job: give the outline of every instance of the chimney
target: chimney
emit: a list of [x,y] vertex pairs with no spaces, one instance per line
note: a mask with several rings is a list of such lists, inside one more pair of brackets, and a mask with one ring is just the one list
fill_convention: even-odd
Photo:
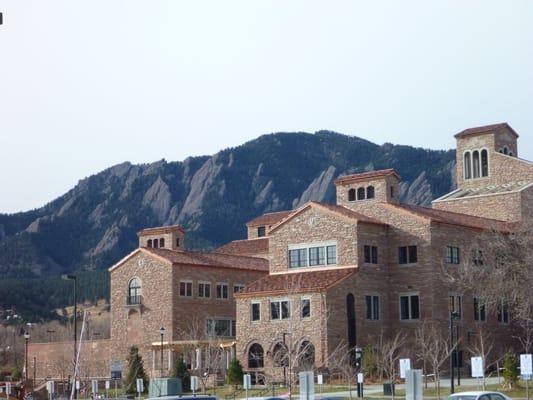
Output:
[[184,245],[185,229],[177,224],[172,226],[167,226],[150,228],[144,229],[138,232],[139,242],[139,247],[158,248],[173,250],[184,250]]

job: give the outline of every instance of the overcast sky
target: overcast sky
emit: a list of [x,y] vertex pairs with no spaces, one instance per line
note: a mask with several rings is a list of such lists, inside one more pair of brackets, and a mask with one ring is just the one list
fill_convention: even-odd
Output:
[[533,160],[533,1],[341,1],[285,0],[141,1],[3,0],[0,5],[5,21],[0,27],[0,212],[13,212],[42,206],[74,186],[79,179],[126,160],[134,163],[181,160],[191,155],[211,154],[270,132],[332,130],[362,137],[379,144],[389,142],[440,149],[454,148],[453,134],[465,128],[507,120],[520,134],[519,155]]

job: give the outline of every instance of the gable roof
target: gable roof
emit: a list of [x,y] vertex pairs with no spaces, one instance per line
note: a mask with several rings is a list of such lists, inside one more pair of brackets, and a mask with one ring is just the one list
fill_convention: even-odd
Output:
[[400,175],[393,169],[391,167],[390,169],[386,169],[361,173],[353,174],[339,177],[334,181],[335,185],[341,185],[359,181],[363,181],[372,179],[391,175],[396,176],[400,181],[401,179]]
[[171,265],[199,266],[208,267],[213,267],[235,269],[244,270],[269,272],[268,261],[262,258],[255,257],[243,256],[215,253],[185,251],[143,247],[137,249],[121,260],[109,269],[110,272],[121,266],[130,258],[140,252],[146,252],[159,258],[167,262]]
[[248,226],[269,226],[273,225],[277,223],[289,215],[293,211],[289,210],[281,211],[266,213],[253,219],[246,224]]
[[350,219],[355,222],[361,222],[385,226],[389,226],[387,224],[347,208],[339,205],[310,201],[294,211],[287,217],[272,227],[269,233],[273,232],[288,222],[301,213],[310,208],[316,208],[326,212],[330,212],[342,217]]
[[306,292],[313,292],[326,290],[338,284],[345,279],[353,275],[357,272],[358,268],[327,268],[321,270],[268,275],[246,286],[246,287],[234,296],[239,297],[244,297],[255,296],[259,294],[266,295],[282,295]]
[[466,136],[471,135],[486,133],[491,131],[498,130],[503,128],[511,132],[514,136],[518,138],[519,136],[517,133],[509,124],[505,122],[506,123],[500,123],[482,126],[470,128],[464,130],[456,134],[454,138],[461,138]]
[[431,208],[405,204],[399,204],[387,203],[387,206],[405,210],[414,214],[431,220],[431,221],[479,229],[505,231],[504,232],[510,231],[514,225],[505,221],[474,216]]
[[245,255],[264,254],[268,253],[269,248],[268,243],[269,245],[268,237],[262,237],[262,238],[243,240],[235,240],[228,243],[219,247],[214,251],[217,253],[229,254],[236,255]]

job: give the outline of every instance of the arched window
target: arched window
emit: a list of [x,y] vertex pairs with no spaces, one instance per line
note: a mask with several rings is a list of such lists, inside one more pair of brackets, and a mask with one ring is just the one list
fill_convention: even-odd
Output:
[[357,189],[357,200],[364,200],[365,198],[365,188],[363,187],[361,187]]
[[509,150],[507,146],[504,146],[503,149],[503,154],[507,155],[509,154]]
[[510,150],[508,155],[510,156],[514,156],[513,152],[511,151]]
[[288,351],[287,347],[284,343],[280,342],[278,342],[274,347],[272,352],[273,364],[276,367],[285,367],[289,365],[288,361]]
[[352,188],[348,192],[348,200],[351,201],[355,201],[356,199],[356,190]]
[[471,154],[470,152],[466,152],[464,155],[464,178],[467,179],[471,179],[472,176],[471,171],[472,171],[471,166]]
[[303,341],[300,346],[299,351],[299,358],[298,363],[300,368],[307,369],[313,369],[315,362],[315,349],[313,344],[309,341]]
[[140,304],[141,300],[141,284],[140,280],[136,277],[130,280],[128,287],[128,295],[127,304],[133,305],[134,304]]
[[158,239],[154,239],[153,242],[153,246],[154,248],[158,248]]
[[486,149],[483,149],[481,152],[481,176],[483,177],[487,177],[489,173],[488,170],[488,153]]
[[264,364],[264,353],[263,349],[261,345],[257,343],[254,343],[250,348],[248,352],[248,368],[263,368]]
[[164,248],[165,244],[165,240],[164,238],[160,238],[159,241],[159,246],[160,248]]
[[147,247],[151,248],[152,246],[152,239],[149,239],[147,242]]
[[366,190],[366,197],[367,199],[371,199],[375,197],[375,191],[373,186],[368,186]]
[[479,178],[480,176],[480,162],[479,151],[475,150],[472,155],[473,173],[473,178]]

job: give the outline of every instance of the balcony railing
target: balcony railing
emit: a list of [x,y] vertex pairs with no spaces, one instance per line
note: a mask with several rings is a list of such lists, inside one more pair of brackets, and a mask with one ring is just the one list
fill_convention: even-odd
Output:
[[137,306],[142,304],[142,297],[141,295],[137,295],[135,296],[128,296],[127,298],[126,305],[131,306]]

